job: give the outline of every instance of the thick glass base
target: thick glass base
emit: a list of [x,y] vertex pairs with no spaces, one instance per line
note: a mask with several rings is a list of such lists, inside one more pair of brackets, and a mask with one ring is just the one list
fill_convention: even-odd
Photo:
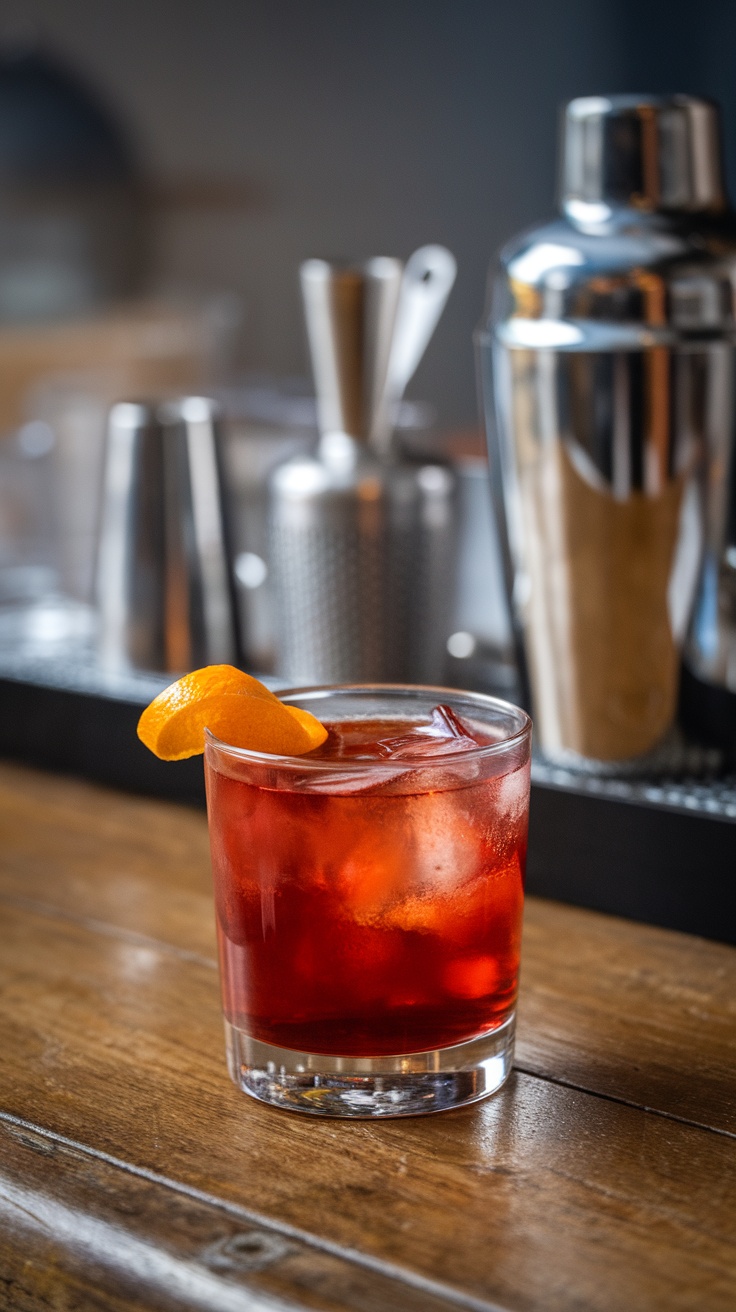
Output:
[[228,1069],[235,1084],[249,1095],[268,1104],[308,1114],[340,1118],[396,1117],[437,1112],[477,1101],[499,1090],[509,1075],[513,1055],[515,1020],[513,1014],[501,1027],[466,1042],[446,1048],[403,1056],[365,1057],[343,1057],[294,1051],[255,1040],[225,1020]]

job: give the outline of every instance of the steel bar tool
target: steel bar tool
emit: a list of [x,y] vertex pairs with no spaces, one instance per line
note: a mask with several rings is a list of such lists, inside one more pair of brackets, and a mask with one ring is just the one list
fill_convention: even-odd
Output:
[[718,721],[730,718],[736,743],[736,480],[736,218],[723,188],[718,107],[694,97],[596,96],[572,101],[565,110],[559,218],[518,236],[504,248],[491,280],[488,314],[478,336],[499,517],[506,520],[513,608],[530,676],[537,746],[551,759],[582,768],[615,770],[664,749],[677,712],[681,657],[692,702],[691,728],[701,732],[696,693],[719,701]]
[[324,682],[399,679],[430,682],[442,678],[454,530],[454,477],[444,466],[415,466],[398,459],[391,441],[396,404],[428,341],[454,279],[454,259],[440,248],[427,248],[424,280],[418,270],[420,251],[404,269],[399,261],[381,257],[357,266],[310,259],[301,267],[301,282],[317,398],[320,439],[316,454],[287,461],[273,472],[269,492],[270,554],[276,609],[277,673],[291,681]]
[[122,401],[111,409],[108,425],[101,522],[96,577],[100,660],[109,668],[182,672],[211,663],[239,663],[240,648],[220,465],[217,405],[207,398],[191,396],[159,406]]

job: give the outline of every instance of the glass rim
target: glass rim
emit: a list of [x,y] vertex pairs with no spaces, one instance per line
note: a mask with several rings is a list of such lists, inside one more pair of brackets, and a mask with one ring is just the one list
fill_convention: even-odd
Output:
[[351,683],[328,685],[312,685],[274,690],[280,700],[302,697],[318,699],[335,693],[382,694],[440,694],[439,704],[458,697],[472,700],[483,706],[520,718],[520,727],[497,741],[443,754],[441,758],[424,758],[420,760],[361,759],[337,760],[311,758],[309,752],[299,756],[272,754],[234,746],[220,739],[205,726],[205,744],[236,759],[271,768],[298,770],[309,773],[369,771],[384,768],[390,764],[393,770],[404,772],[435,769],[440,765],[461,760],[469,762],[508,753],[531,736],[532,718],[520,707],[494,695],[463,689],[431,685],[389,683]]

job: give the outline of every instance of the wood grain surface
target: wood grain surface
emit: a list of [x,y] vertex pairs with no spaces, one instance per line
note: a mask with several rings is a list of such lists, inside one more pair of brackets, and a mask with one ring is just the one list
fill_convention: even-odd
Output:
[[516,1072],[499,1096],[473,1107],[429,1118],[377,1123],[317,1122],[261,1106],[236,1091],[225,1074],[204,816],[176,805],[138,799],[14,767],[0,767],[0,1235],[0,1307],[10,1309],[139,1307],[429,1309],[733,1309],[736,1304],[736,950],[532,899],[528,900]]
[[328,1310],[350,1307],[363,1312],[447,1312],[456,1305],[376,1269],[368,1282],[361,1266],[281,1228],[254,1224],[247,1210],[196,1194],[130,1169],[53,1136],[8,1122],[0,1125],[0,1159],[4,1165],[0,1201],[0,1267],[7,1282],[12,1274],[13,1309],[45,1307],[50,1292],[52,1307],[58,1307],[58,1291],[63,1287],[68,1304],[82,1312],[95,1307],[130,1309],[151,1305],[162,1310],[203,1306],[225,1312],[246,1306],[265,1309],[299,1306]]

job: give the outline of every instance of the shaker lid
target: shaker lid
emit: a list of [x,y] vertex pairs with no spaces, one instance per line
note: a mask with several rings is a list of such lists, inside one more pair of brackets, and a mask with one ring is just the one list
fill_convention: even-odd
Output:
[[642,210],[720,211],[727,206],[722,174],[719,108],[714,102],[682,95],[663,97],[624,95],[573,99],[565,108],[561,160],[560,205],[572,220],[606,218],[600,207],[627,206]]

